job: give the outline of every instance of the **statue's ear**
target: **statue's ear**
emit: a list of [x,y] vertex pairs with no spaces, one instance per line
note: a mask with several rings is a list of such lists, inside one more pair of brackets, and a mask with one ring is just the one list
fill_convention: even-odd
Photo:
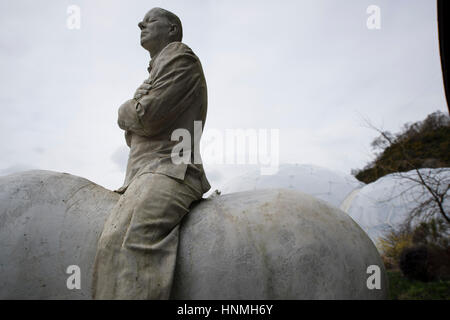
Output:
[[178,28],[175,24],[171,24],[170,31],[169,29],[169,34],[172,36],[176,36],[178,33]]

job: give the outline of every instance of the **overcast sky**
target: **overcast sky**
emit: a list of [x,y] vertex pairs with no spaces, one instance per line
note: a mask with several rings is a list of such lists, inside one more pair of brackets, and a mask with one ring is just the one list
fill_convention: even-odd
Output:
[[[282,163],[309,163],[349,173],[351,168],[362,168],[371,158],[370,142],[377,134],[364,126],[363,117],[386,130],[398,131],[405,122],[419,121],[435,110],[446,111],[439,57],[435,1],[427,0],[366,1],[362,0],[260,1],[200,0],[179,1],[47,0],[3,0],[0,4],[0,153],[0,175],[28,169],[42,169],[66,172],[84,177],[108,188],[117,188],[123,183],[127,153],[123,133],[117,125],[117,108],[132,96],[135,90],[146,77],[149,55],[140,47],[138,23],[149,9],[156,6],[173,11],[182,19],[184,33],[184,42],[193,49],[202,62],[208,86],[209,105],[205,130],[248,129],[279,129],[279,156]],[[228,166],[210,165],[205,160],[206,174],[214,186],[227,176]],[[381,10],[381,29],[369,30],[366,24],[368,16],[366,10],[369,5],[377,5]],[[67,28],[67,7],[76,4],[81,10],[81,29]]]

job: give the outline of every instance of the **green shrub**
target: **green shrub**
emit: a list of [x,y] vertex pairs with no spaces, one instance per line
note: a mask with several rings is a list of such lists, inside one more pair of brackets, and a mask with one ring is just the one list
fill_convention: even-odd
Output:
[[423,282],[414,280],[410,280],[405,277],[398,271],[387,270],[387,273],[389,281],[389,298],[395,300],[450,300],[450,281],[445,281]]
[[432,276],[429,271],[429,249],[425,246],[419,246],[415,247],[410,247],[406,248],[401,252],[400,257],[399,266],[404,276],[411,280],[428,281],[432,280]]

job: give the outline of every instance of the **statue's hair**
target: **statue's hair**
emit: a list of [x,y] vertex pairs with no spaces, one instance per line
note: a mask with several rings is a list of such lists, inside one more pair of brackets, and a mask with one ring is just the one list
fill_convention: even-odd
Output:
[[176,25],[178,32],[175,38],[173,39],[176,41],[182,41],[183,33],[181,21],[178,16],[171,12],[167,10],[160,8],[153,8],[155,9],[163,16],[168,20],[170,24]]

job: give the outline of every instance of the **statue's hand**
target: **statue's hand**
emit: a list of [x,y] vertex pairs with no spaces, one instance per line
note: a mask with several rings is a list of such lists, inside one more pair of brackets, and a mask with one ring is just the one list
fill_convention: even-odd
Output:
[[139,99],[143,96],[148,94],[148,93],[152,86],[151,85],[149,80],[145,80],[141,85],[136,91],[134,95],[134,99],[138,100]]

